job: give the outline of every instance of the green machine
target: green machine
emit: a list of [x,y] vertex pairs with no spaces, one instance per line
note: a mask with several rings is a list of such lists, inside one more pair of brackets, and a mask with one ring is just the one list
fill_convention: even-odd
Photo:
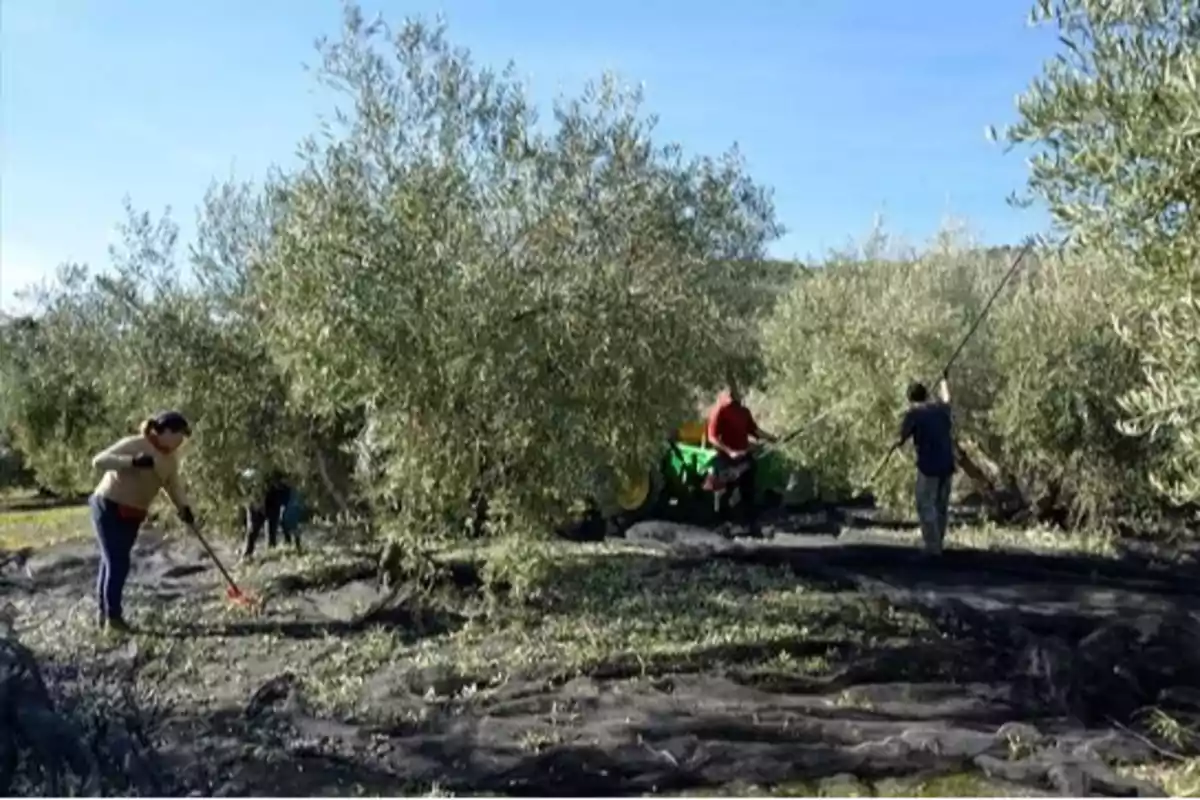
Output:
[[[717,493],[706,487],[706,480],[718,451],[707,443],[705,422],[691,421],[680,427],[668,442],[658,463],[635,476],[627,476],[619,485],[616,500],[624,521],[628,523],[655,516],[705,523],[712,521],[716,514]],[[757,453],[756,500],[761,508],[775,507],[782,501],[789,477],[789,470],[785,459],[777,450],[769,449]],[[732,501],[735,506],[742,501],[735,493]]]

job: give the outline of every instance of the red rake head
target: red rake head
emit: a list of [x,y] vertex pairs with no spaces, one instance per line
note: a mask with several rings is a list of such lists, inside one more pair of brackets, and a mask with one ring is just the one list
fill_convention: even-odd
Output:
[[226,596],[228,600],[240,606],[251,608],[257,607],[258,604],[256,600],[235,587],[228,587],[226,591]]

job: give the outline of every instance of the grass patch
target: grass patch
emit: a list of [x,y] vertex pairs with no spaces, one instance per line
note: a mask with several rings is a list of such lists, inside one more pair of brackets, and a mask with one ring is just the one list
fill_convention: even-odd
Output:
[[947,536],[950,546],[989,550],[1001,549],[1010,550],[1023,550],[1041,553],[1083,555],[1116,558],[1120,553],[1114,536],[1101,532],[1085,530],[1070,531],[1044,526],[1016,528],[988,524],[954,529]]
[[[1017,528],[985,523],[976,525],[952,527],[948,530],[944,546],[949,549],[1002,550],[1023,551],[1046,554],[1077,555],[1110,558],[1118,558],[1121,554],[1116,536],[1102,532],[1086,530],[1064,530],[1047,526]],[[921,545],[921,536],[918,530],[888,531],[887,538],[917,546]]]
[[1157,764],[1147,764],[1120,768],[1119,771],[1128,776],[1134,777],[1160,785],[1170,797],[1200,797],[1200,757],[1194,757],[1180,761],[1169,761]]
[[369,676],[386,666],[415,689],[425,688],[431,697],[467,693],[513,679],[568,679],[577,675],[644,676],[670,670],[715,669],[752,666],[814,674],[826,673],[840,646],[907,638],[924,629],[924,621],[912,614],[868,606],[855,594],[834,594],[804,583],[786,570],[717,561],[681,568],[660,555],[629,547],[595,544],[550,546],[552,560],[542,597],[531,605],[489,604],[481,597],[461,603],[455,610],[466,616],[466,624],[453,632],[408,643],[382,627],[357,644],[343,643],[310,674],[332,705],[350,704]]
[[[199,689],[207,684],[242,698],[272,672],[290,669],[302,676],[314,704],[331,714],[370,715],[373,692],[417,692],[432,698],[461,697],[513,679],[554,680],[589,674],[636,677],[674,670],[760,668],[816,675],[828,672],[844,648],[909,638],[926,626],[916,615],[866,603],[855,593],[834,593],[800,580],[788,570],[717,561],[680,567],[661,555],[621,545],[548,545],[547,579],[539,598],[527,604],[490,602],[481,592],[427,598],[429,602],[465,621],[454,630],[418,639],[409,631],[381,624],[357,633],[296,638],[271,629],[275,622],[297,618],[305,604],[300,596],[279,595],[268,599],[269,619],[250,621],[222,600],[215,587],[212,595],[164,605],[140,586],[131,587],[126,602],[133,624],[161,632],[200,626],[213,634],[168,638],[153,633],[135,636],[142,656],[155,655],[143,674]],[[93,634],[91,603],[80,601],[72,611],[44,621],[45,610],[22,598],[24,638],[40,652],[76,656],[106,651],[112,644]],[[238,572],[238,581],[250,592],[293,573],[352,570],[364,557],[335,548],[313,548],[303,556],[276,554]],[[220,635],[223,626],[261,625],[262,630]]]
[[70,540],[90,537],[92,533],[88,507],[83,506],[62,506],[29,510],[0,510],[0,549],[14,550],[27,547],[38,549]]

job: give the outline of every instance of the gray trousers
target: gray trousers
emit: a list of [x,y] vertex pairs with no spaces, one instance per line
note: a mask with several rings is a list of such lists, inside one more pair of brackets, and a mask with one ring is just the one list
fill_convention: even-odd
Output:
[[953,476],[937,477],[928,476],[918,471],[915,488],[915,498],[917,514],[926,551],[932,554],[941,554],[948,525],[948,510]]

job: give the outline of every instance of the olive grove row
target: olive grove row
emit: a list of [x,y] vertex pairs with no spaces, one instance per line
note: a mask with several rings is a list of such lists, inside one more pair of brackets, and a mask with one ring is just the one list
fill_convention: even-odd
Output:
[[[408,536],[452,535],[482,492],[511,534],[546,530],[580,498],[609,496],[617,476],[650,464],[666,434],[732,374],[758,386],[762,412],[780,431],[813,423],[789,445],[790,455],[831,493],[872,488],[880,497],[899,498],[911,467],[894,458],[873,487],[862,486],[893,440],[906,382],[935,375],[1015,257],[1015,249],[983,249],[950,232],[918,253],[874,236],[859,249],[804,266],[767,260],[767,248],[781,233],[768,190],[749,175],[737,151],[696,157],[658,139],[638,93],[606,76],[540,121],[513,73],[481,69],[438,28],[410,20],[394,30],[347,5],[342,36],[321,45],[320,80],[337,91],[338,107],[300,147],[300,165],[259,185],[215,184],[202,202],[197,239],[182,247],[172,221],[128,208],[121,246],[101,271],[70,264],[37,295],[34,315],[4,320],[0,348],[0,416],[9,464],[19,457],[40,485],[65,493],[89,488],[88,454],[156,407],[179,407],[196,421],[187,472],[203,509],[232,503],[242,467],[278,465],[298,476],[324,510],[367,515]],[[1059,28],[1065,44],[1019,102],[1019,122],[998,137],[1035,148],[1028,189],[1050,207],[1059,226],[1027,261],[952,371],[964,464],[984,495],[1077,522],[1200,499],[1200,234],[1194,209],[1200,192],[1200,11],[1192,4],[1117,0],[1046,0],[1035,14]]]

